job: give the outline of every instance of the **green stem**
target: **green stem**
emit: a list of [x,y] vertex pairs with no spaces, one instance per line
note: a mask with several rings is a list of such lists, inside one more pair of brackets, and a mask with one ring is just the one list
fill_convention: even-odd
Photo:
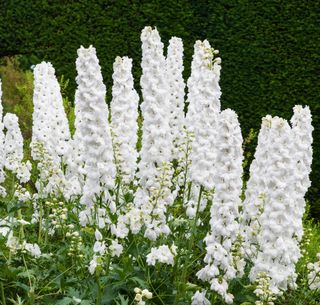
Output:
[[197,205],[196,213],[192,227],[191,234],[188,245],[187,252],[187,256],[181,276],[178,287],[178,291],[173,305],[177,305],[181,296],[183,296],[185,293],[187,283],[187,276],[188,268],[190,257],[190,252],[193,247],[194,240],[195,236],[196,226],[197,223],[201,200],[202,195],[203,191],[203,186],[200,186],[199,195]]
[[96,301],[96,305],[100,305],[101,304],[102,296],[102,287],[100,282],[100,278],[96,273],[96,280],[98,288],[98,293]]
[[23,254],[22,256],[24,264],[25,267],[27,272],[29,283],[30,289],[28,294],[30,299],[30,304],[34,304],[34,290],[32,284],[31,278],[29,273],[29,269],[28,268],[25,260],[25,256]]
[[[24,224],[20,223],[20,227],[19,238],[21,240],[23,240],[25,236],[24,231],[23,225]],[[21,210],[20,208],[17,212],[18,218],[20,221],[22,218]]]
[[0,282],[1,293],[1,297],[2,303],[4,305],[6,305],[5,295],[4,294],[4,289],[3,284],[4,283]]
[[39,196],[40,194],[39,205],[39,225],[38,240],[38,244],[40,244],[41,240],[42,223],[42,218],[43,214],[42,216],[43,211],[42,200],[42,182],[40,179],[40,189]]
[[117,184],[116,195],[116,201],[115,203],[117,208],[118,206],[119,201],[119,197],[121,182],[121,178],[119,178],[119,180]]
[[11,195],[11,200],[9,201],[13,201],[15,192],[15,174],[11,173],[12,174],[12,178],[11,182],[12,186],[11,192],[12,190]]
[[39,224],[38,239],[38,244],[40,244],[41,240],[42,223],[43,211],[42,201],[40,198],[39,203]]

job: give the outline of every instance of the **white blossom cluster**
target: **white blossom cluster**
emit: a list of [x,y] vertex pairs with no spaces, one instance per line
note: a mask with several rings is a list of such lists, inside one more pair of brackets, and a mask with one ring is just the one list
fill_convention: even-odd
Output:
[[211,303],[206,297],[206,290],[205,290],[201,292],[197,291],[196,292],[192,297],[192,300],[191,305],[210,305]]
[[154,266],[157,262],[169,265],[174,265],[174,258],[177,254],[177,247],[173,244],[170,248],[166,245],[162,245],[157,248],[153,247],[152,249],[151,247],[151,252],[147,255],[146,260],[147,264],[150,265]]
[[238,222],[241,190],[242,186],[242,176],[243,172],[242,165],[243,158],[242,143],[242,137],[239,123],[235,112],[229,109],[221,112],[219,120],[217,142],[218,143],[216,162],[216,174],[214,178],[215,188],[211,209],[210,230],[205,239],[206,245],[206,254],[204,261],[207,265],[196,274],[202,281],[208,281],[211,285],[211,289],[219,293],[225,300],[229,304],[233,302],[233,295],[227,292],[228,286],[227,282],[235,278],[237,275],[242,276],[244,267],[244,259],[236,261],[232,250],[240,231]]
[[147,303],[143,300],[145,299],[150,300],[148,299],[152,299],[153,295],[148,289],[145,289],[141,290],[141,289],[137,287],[134,289],[135,295],[136,293],[134,301],[138,302],[137,303],[137,305],[144,305]]
[[320,253],[318,253],[317,256],[318,261],[317,261],[313,263],[308,263],[307,268],[309,272],[308,273],[308,284],[310,289],[312,290],[316,290],[320,289]]
[[[106,90],[95,48],[79,48],[76,62],[78,87],[75,96],[75,134],[71,137],[59,85],[52,64],[43,62],[35,67],[33,129],[31,152],[38,169],[35,194],[30,194],[27,186],[16,184],[13,196],[21,203],[30,201],[34,208],[30,222],[14,215],[0,220],[0,234],[7,238],[6,245],[12,254],[21,251],[35,257],[41,257],[39,245],[26,243],[21,233],[17,239],[11,231],[11,227],[39,223],[39,241],[44,230],[51,236],[56,232],[65,234],[69,241],[68,257],[86,260],[83,232],[95,232],[91,247],[91,260],[87,266],[90,274],[97,274],[123,254],[125,243],[135,235],[146,239],[151,249],[146,256],[146,264],[153,267],[158,263],[174,266],[190,249],[181,249],[181,257],[174,243],[170,248],[166,243],[169,235],[190,238],[190,245],[194,244],[195,233],[209,222],[209,229],[204,240],[205,246],[204,266],[195,274],[210,290],[208,299],[217,294],[228,304],[233,303],[234,296],[230,293],[229,282],[244,275],[245,259],[252,265],[249,276],[251,282],[258,284],[255,293],[259,299],[256,304],[272,304],[277,295],[290,288],[296,288],[296,264],[301,255],[299,245],[303,235],[302,219],[305,209],[304,197],[309,186],[312,157],[312,134],[311,115],[309,107],[295,106],[290,126],[286,120],[268,115],[263,119],[253,162],[250,167],[250,177],[243,191],[243,141],[237,114],[229,108],[221,112],[220,101],[221,92],[219,84],[221,60],[207,40],[195,42],[191,71],[187,84],[188,113],[184,116],[185,98],[185,84],[183,80],[183,46],[180,38],[174,37],[169,42],[167,57],[162,53],[164,47],[157,30],[147,26],[142,32],[142,75],[140,81],[143,99],[141,104],[142,126],[138,131],[138,110],[139,96],[134,87],[131,58],[117,57],[114,63],[112,97],[110,115],[106,99]],[[12,171],[22,184],[30,180],[31,162],[23,162],[23,140],[16,115],[7,113],[2,121],[1,86],[0,80],[0,185],[5,179],[4,169]],[[319,289],[319,262],[308,264],[310,289]],[[191,301],[192,305],[209,305],[205,290],[198,288]],[[153,296],[147,289],[135,288],[135,301],[141,305]],[[77,223],[84,227],[80,229],[68,220],[73,214],[78,216]],[[140,153],[136,147],[140,130],[142,134]],[[210,202],[210,219],[202,217],[209,209]],[[5,189],[0,186],[0,194],[5,195]],[[246,197],[242,203],[242,191]],[[49,197],[42,206],[44,197]]]
[[7,237],[6,245],[12,254],[14,254],[20,251],[23,253],[27,253],[36,258],[39,258],[42,254],[39,246],[35,242],[34,244],[28,243],[24,240],[21,242],[18,238],[14,236],[12,231],[10,231]]
[[78,56],[76,64],[78,75],[76,79],[78,86],[75,99],[78,111],[77,115],[81,117],[81,125],[76,126],[78,134],[76,140],[81,142],[74,145],[83,145],[83,149],[81,157],[84,165],[85,181],[81,199],[81,203],[89,207],[93,205],[96,195],[99,196],[103,193],[104,188],[109,189],[113,187],[115,174],[115,166],[113,158],[113,153],[110,129],[108,121],[109,113],[107,105],[105,101],[106,92],[106,88],[103,82],[101,71],[95,48],[91,46],[88,48],[81,47],[78,51]]
[[250,273],[251,280],[256,280],[257,276],[260,272],[265,272],[270,278],[270,288],[272,292],[276,294],[290,287],[295,288],[295,281],[297,276],[295,270],[295,266],[300,256],[300,252],[298,242],[296,238],[296,231],[293,223],[295,220],[295,209],[294,198],[290,195],[294,192],[295,180],[295,168],[296,162],[294,154],[293,132],[287,121],[278,117],[270,118],[268,149],[268,174],[266,178],[266,194],[263,212],[259,218],[260,230],[257,240],[259,247],[257,255],[253,260],[254,265]]
[[278,298],[274,294],[270,288],[270,278],[266,273],[262,272],[260,272],[257,276],[256,284],[257,282],[256,288],[254,291],[255,295],[259,298],[256,302],[255,300],[255,305],[266,305],[264,304],[270,305],[274,305],[274,301]]
[[34,71],[34,90],[33,101],[34,105],[32,137],[32,142],[42,142],[49,153],[53,158],[55,162],[60,163],[60,158],[64,156],[68,153],[68,148],[70,137],[69,123],[64,109],[62,95],[61,97],[60,87],[55,75],[55,71],[51,63],[43,62],[35,66]]
[[67,182],[64,175],[61,167],[55,162],[53,157],[48,151],[45,146],[43,142],[35,141],[31,143],[32,156],[33,155],[33,160],[37,160],[37,167],[39,171],[39,178],[36,185],[38,191],[39,197],[46,197],[51,194],[59,195],[64,194],[67,199],[69,196],[67,190]]
[[214,188],[214,176],[216,152],[215,149],[217,142],[217,137],[218,115],[220,111],[220,97],[221,93],[219,84],[220,74],[220,58],[213,59],[216,52],[211,47],[208,41],[196,41],[194,48],[194,52],[191,69],[191,75],[187,82],[188,90],[187,100],[189,104],[186,120],[187,128],[194,133],[195,138],[192,145],[191,159],[192,163],[190,169],[190,180],[205,187],[210,190]]
[[142,74],[140,82],[142,91],[143,99],[141,106],[142,115],[144,119],[142,129],[142,147],[140,153],[141,159],[139,163],[139,169],[138,176],[140,179],[140,184],[143,188],[148,190],[155,182],[155,178],[157,174],[157,167],[171,160],[172,156],[172,137],[170,131],[170,103],[170,94],[166,71],[164,68],[166,65],[166,60],[163,53],[163,46],[158,31],[149,27],[145,27],[142,32],[141,36],[142,46],[142,59],[141,64],[142,70]]
[[23,162],[23,138],[19,127],[18,118],[15,114],[7,113],[3,119],[4,126],[6,129],[5,141],[4,145],[5,155],[5,167],[13,172],[17,177],[21,183],[25,183],[29,181],[31,173],[31,165],[30,161]]
[[119,144],[119,160],[116,160],[120,167],[121,176],[125,183],[128,183],[133,180],[137,167],[137,163],[138,153],[136,149],[138,125],[137,121],[138,117],[138,108],[139,96],[133,86],[133,77],[131,72],[132,66],[132,60],[127,57],[116,57],[113,67],[114,71],[113,76],[112,99],[111,104],[112,131],[115,135],[115,139]]
[[311,184],[309,177],[311,171],[312,155],[312,145],[313,141],[312,134],[313,129],[311,113],[308,106],[303,107],[299,105],[297,105],[293,108],[294,114],[291,119],[291,122],[293,134],[293,138],[292,140],[295,146],[295,150],[296,162],[294,166],[295,180],[295,191],[290,195],[294,197],[295,208],[294,211],[295,220],[292,225],[295,227],[295,233],[300,242],[303,235],[303,227],[302,220],[305,210],[305,201],[304,197]]
[[183,43],[181,38],[176,37],[172,37],[169,42],[166,60],[166,70],[168,82],[169,83],[170,101],[169,107],[170,113],[170,121],[169,121],[173,144],[173,149],[172,154],[174,158],[179,158],[179,152],[178,148],[183,136],[183,128],[185,124],[184,105],[185,85],[182,73],[184,68],[183,63]]
[[88,268],[90,273],[90,274],[94,274],[95,271],[98,266],[102,266],[103,262],[104,254],[108,253],[113,257],[117,256],[118,257],[122,254],[123,250],[123,246],[117,241],[119,240],[112,240],[110,245],[108,247],[105,241],[101,232],[97,229],[95,231],[95,240],[96,240],[94,244],[93,249],[94,254],[92,260],[91,260]]
[[269,157],[269,137],[272,117],[268,115],[263,119],[258,137],[258,142],[253,160],[250,166],[250,174],[245,193],[245,199],[243,203],[242,221],[241,224],[244,232],[245,242],[244,247],[246,256],[250,259],[255,256],[257,249],[257,239],[260,229],[259,217],[260,217],[263,211],[267,192],[267,184]]

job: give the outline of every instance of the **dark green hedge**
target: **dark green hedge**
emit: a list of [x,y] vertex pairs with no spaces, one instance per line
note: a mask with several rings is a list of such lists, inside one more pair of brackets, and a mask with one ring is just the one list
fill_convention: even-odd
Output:
[[102,67],[105,80],[109,89],[111,85],[112,63],[117,55],[128,55],[134,59],[134,71],[136,86],[139,87],[141,49],[140,48],[140,31],[146,25],[157,25],[165,44],[173,34],[184,39],[186,63],[185,77],[191,72],[189,67],[195,40],[207,38],[215,48],[220,50],[223,61],[221,85],[223,93],[222,104],[224,108],[231,107],[238,112],[245,136],[251,127],[259,129],[262,116],[269,114],[282,116],[289,119],[292,113],[292,107],[296,104],[310,105],[314,121],[314,159],[312,177],[313,184],[308,196],[313,204],[313,214],[320,213],[319,205],[320,191],[320,83],[319,79],[320,65],[320,7],[316,1],[284,0],[223,0],[208,1],[194,0],[139,1],[107,0],[6,0],[0,2],[0,56],[24,54],[35,63],[34,54],[40,60],[50,60],[54,65],[59,76],[64,75],[71,80],[70,95],[73,95],[74,87],[76,50],[81,44],[85,46],[92,44],[96,47]]

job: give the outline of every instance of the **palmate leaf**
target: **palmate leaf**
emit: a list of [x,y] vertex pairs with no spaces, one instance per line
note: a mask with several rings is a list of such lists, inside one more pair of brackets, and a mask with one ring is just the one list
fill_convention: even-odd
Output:
[[34,270],[30,269],[31,270],[24,271],[17,274],[17,277],[22,278],[27,278],[31,277],[34,278],[35,272]]
[[64,297],[63,299],[58,301],[58,302],[55,303],[58,305],[66,305],[73,304],[73,299],[69,297]]
[[119,293],[118,297],[120,300],[120,302],[116,301],[118,303],[116,304],[123,305],[128,305],[129,303],[129,298],[125,298],[120,294]]

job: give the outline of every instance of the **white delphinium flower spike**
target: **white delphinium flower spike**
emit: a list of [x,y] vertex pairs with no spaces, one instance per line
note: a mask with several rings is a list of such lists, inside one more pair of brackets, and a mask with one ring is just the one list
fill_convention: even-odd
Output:
[[220,98],[221,92],[219,84],[221,65],[220,67],[221,58],[214,59],[215,52],[211,47],[208,41],[206,40],[202,42],[198,40],[195,44],[191,70],[191,75],[187,82],[188,90],[187,99],[189,103],[188,111],[186,117],[186,123],[188,130],[193,131],[195,139],[192,144],[192,151],[190,156],[192,163],[190,167],[190,180],[198,184],[202,185],[207,189],[211,189],[215,186],[213,181],[214,173],[216,152],[215,150],[216,144],[218,117],[220,110]]
[[[0,78],[0,184],[2,184],[4,182],[5,178],[4,165],[5,167],[5,157],[4,144],[5,138],[4,133],[3,116],[2,97],[2,82]],[[0,195],[1,197],[5,197],[6,193],[5,188],[0,185]]]
[[264,272],[270,277],[270,289],[274,294],[278,294],[288,289],[288,287],[295,288],[295,283],[297,275],[295,269],[295,265],[300,257],[300,250],[296,235],[296,227],[292,224],[296,221],[295,212],[296,207],[293,196],[295,187],[295,179],[296,157],[294,153],[294,140],[293,133],[287,121],[278,117],[273,117],[271,123],[269,139],[268,162],[268,176],[264,210],[259,218],[260,230],[257,240],[259,246],[257,255],[253,261],[253,267],[250,273],[250,279],[252,282],[256,280],[259,273]]
[[3,122],[6,129],[5,142],[5,164],[6,168],[10,170],[17,175],[20,182],[24,183],[29,181],[31,173],[30,174],[31,168],[31,164],[28,160],[26,163],[22,162],[23,158],[23,138],[19,127],[18,118],[15,114],[7,113],[4,117]]
[[172,135],[173,145],[173,154],[174,158],[178,158],[178,146],[183,136],[183,126],[185,125],[184,104],[185,88],[185,84],[182,73],[184,68],[183,65],[183,43],[181,38],[173,37],[169,41],[169,43],[166,61],[166,68],[167,76],[169,84],[170,96],[170,131]]
[[60,157],[64,156],[68,153],[70,136],[69,123],[64,108],[59,84],[56,78],[54,69],[51,63],[43,62],[35,66],[34,71],[34,91],[33,100],[34,106],[32,136],[32,142],[42,142],[48,151],[54,159],[55,162],[60,163]]
[[140,82],[142,89],[143,101],[141,105],[142,114],[144,119],[142,129],[142,147],[140,153],[141,159],[138,166],[139,170],[137,174],[140,186],[135,195],[134,204],[141,209],[146,227],[145,236],[154,241],[161,233],[168,234],[170,231],[166,221],[166,206],[173,202],[170,188],[172,172],[170,162],[173,158],[172,151],[173,146],[172,137],[170,130],[170,116],[171,110],[169,84],[166,69],[166,60],[163,54],[163,46],[158,31],[149,27],[145,27],[142,32],[141,36],[142,46],[142,74]]
[[106,92],[106,88],[103,82],[101,71],[95,48],[91,46],[87,48],[82,47],[78,49],[78,57],[76,63],[78,75],[76,79],[78,86],[76,93],[76,102],[79,103],[78,108],[81,113],[82,121],[81,126],[82,128],[81,133],[84,150],[82,154],[84,165],[84,171],[86,178],[81,199],[81,203],[92,207],[96,195],[100,195],[104,191],[106,191],[114,186],[115,168],[113,160],[113,154],[111,136],[108,120],[108,108],[105,100]]
[[138,125],[137,121],[138,117],[138,108],[139,96],[134,88],[133,77],[131,72],[132,66],[132,59],[125,57],[117,57],[113,65],[114,72],[113,77],[112,97],[111,106],[111,118],[112,122],[111,125],[112,131],[119,145],[119,154],[120,160],[118,160],[120,168],[121,175],[125,183],[128,183],[133,180],[137,167],[137,160],[138,154],[136,149]]
[[302,220],[305,210],[305,201],[304,197],[311,184],[309,177],[311,171],[312,157],[312,144],[313,140],[312,135],[313,128],[312,123],[312,118],[310,110],[308,106],[304,107],[297,105],[293,108],[294,114],[291,119],[291,123],[292,127],[295,147],[296,162],[295,171],[296,182],[295,183],[295,192],[291,195],[295,197],[296,207],[294,211],[296,216],[296,220],[293,224],[296,229],[296,234],[300,242],[303,234],[303,227]]
[[140,82],[142,90],[143,100],[141,104],[141,111],[144,119],[142,129],[142,146],[140,154],[141,158],[138,175],[140,179],[140,185],[144,188],[149,189],[155,182],[155,178],[157,174],[157,167],[171,160],[172,156],[172,139],[170,131],[170,102],[170,97],[169,86],[165,66],[165,58],[163,54],[163,46],[158,31],[149,27],[145,27],[142,31],[141,35],[142,47],[142,59],[141,64],[142,70],[142,74]]
[[242,219],[241,223],[244,234],[245,241],[244,244],[244,250],[247,257],[251,258],[256,255],[257,247],[257,236],[259,233],[260,227],[259,218],[263,212],[265,199],[267,190],[267,186],[269,170],[268,168],[269,156],[269,139],[272,117],[269,115],[263,118],[260,130],[258,137],[258,141],[253,161],[250,166],[250,176],[246,186],[245,197],[243,204],[243,209],[241,217]]
[[239,273],[240,277],[243,273],[244,261],[238,253],[233,253],[233,248],[236,242],[240,230],[238,222],[241,190],[242,188],[242,178],[243,170],[242,166],[243,156],[242,143],[243,141],[240,127],[236,113],[229,109],[221,111],[219,122],[217,142],[218,144],[216,161],[217,171],[214,178],[215,184],[215,190],[212,201],[210,225],[211,229],[205,239],[206,245],[206,255],[203,261],[208,265],[197,273],[197,276],[204,281],[208,281],[211,285],[211,289],[219,293],[225,300],[228,304],[232,303],[233,297],[227,290],[229,281],[235,278]]

